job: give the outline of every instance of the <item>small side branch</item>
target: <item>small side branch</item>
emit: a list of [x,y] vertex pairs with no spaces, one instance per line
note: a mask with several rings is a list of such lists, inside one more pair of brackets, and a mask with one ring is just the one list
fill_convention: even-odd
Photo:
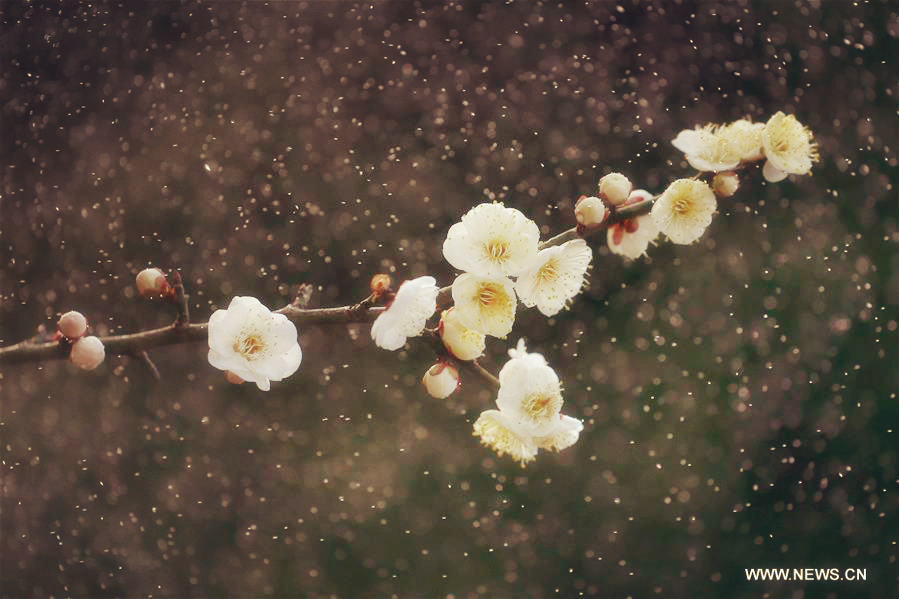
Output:
[[173,287],[175,292],[174,300],[177,310],[177,318],[175,324],[182,327],[189,324],[189,307],[188,302],[189,296],[185,293],[181,275],[178,271],[173,271],[173,278],[174,283]]

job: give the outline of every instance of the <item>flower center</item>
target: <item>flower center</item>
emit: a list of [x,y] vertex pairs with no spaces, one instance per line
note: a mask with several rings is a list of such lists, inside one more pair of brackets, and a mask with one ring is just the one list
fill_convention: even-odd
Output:
[[508,242],[504,240],[492,240],[486,244],[486,250],[487,254],[494,263],[500,263],[505,261],[511,253],[511,249]]
[[522,406],[526,415],[532,422],[539,423],[549,420],[560,411],[562,402],[560,395],[549,393],[535,393],[525,397]]
[[545,283],[552,283],[559,277],[558,265],[555,260],[550,260],[541,267],[538,272],[538,278]]
[[478,291],[478,300],[481,306],[488,307],[494,304],[498,298],[498,293],[494,286],[489,284],[485,284],[480,287]]
[[672,204],[672,208],[675,213],[679,215],[684,215],[690,212],[691,207],[691,203],[687,197],[681,197],[674,200]]
[[265,346],[262,340],[257,335],[249,335],[236,342],[233,347],[233,350],[237,353],[248,359],[253,359],[255,355],[263,350]]

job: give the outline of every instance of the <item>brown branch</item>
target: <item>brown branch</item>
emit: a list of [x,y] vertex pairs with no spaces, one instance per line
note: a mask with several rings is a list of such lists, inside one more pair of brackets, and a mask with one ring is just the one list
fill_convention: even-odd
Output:
[[498,392],[500,385],[499,379],[481,365],[476,359],[468,362],[463,363],[467,368],[477,373],[488,385],[492,387],[494,391]]
[[[179,325],[177,322],[169,326],[131,334],[111,335],[100,337],[108,354],[123,355],[138,355],[142,352],[157,347],[206,341],[208,337],[207,323]],[[331,308],[311,309],[299,309],[288,305],[277,312],[284,314],[296,324],[308,325],[346,323],[361,323],[373,321],[385,308],[369,307],[365,300],[356,305]],[[39,343],[26,341],[6,347],[0,348],[0,365],[61,359],[68,357],[68,347],[58,341]]]

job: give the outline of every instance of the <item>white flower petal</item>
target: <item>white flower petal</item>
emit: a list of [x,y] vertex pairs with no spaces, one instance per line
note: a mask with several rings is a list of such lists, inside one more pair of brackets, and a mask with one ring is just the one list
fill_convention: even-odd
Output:
[[535,459],[537,452],[537,447],[532,437],[524,436],[514,431],[507,418],[499,410],[485,410],[478,418],[474,424],[474,435],[480,437],[483,444],[491,448],[500,456],[509,455],[523,466]]
[[634,260],[644,255],[650,244],[659,236],[659,229],[652,217],[648,213],[611,226],[607,230],[607,239],[608,247],[612,252],[630,259]]
[[556,425],[548,434],[534,439],[535,444],[540,448],[553,451],[560,451],[569,447],[576,443],[583,428],[583,424],[580,420],[564,415],[560,415]]
[[405,345],[407,338],[420,335],[428,320],[436,310],[436,300],[439,290],[433,277],[425,276],[404,282],[400,287],[391,305],[376,320],[371,329],[371,336],[376,345],[391,352],[397,350]]
[[583,286],[586,273],[592,259],[592,251],[583,239],[575,239],[558,246],[547,248],[539,252],[531,267],[520,274],[515,286],[515,290],[519,298],[528,307],[536,306],[540,312],[547,316],[554,316],[565,306],[567,302],[578,294]]
[[763,175],[766,181],[773,183],[779,182],[785,179],[789,176],[789,173],[774,166],[770,160],[766,160],[762,169]]
[[454,308],[461,323],[466,327],[490,336],[503,337],[511,332],[514,321],[517,302],[512,281],[502,278],[482,278],[469,273],[465,273],[456,278],[452,287],[452,296],[455,304]]

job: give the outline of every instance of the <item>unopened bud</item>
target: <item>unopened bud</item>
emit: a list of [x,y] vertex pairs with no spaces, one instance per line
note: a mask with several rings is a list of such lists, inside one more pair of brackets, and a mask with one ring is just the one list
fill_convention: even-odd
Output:
[[600,198],[582,196],[575,205],[575,217],[578,224],[587,227],[601,224],[606,218],[608,214],[608,210]]
[[60,317],[57,324],[57,328],[62,335],[71,340],[75,340],[83,336],[87,329],[87,320],[80,312],[74,311],[69,311]]
[[447,397],[457,390],[460,384],[460,379],[458,371],[454,366],[441,362],[430,367],[423,377],[422,381],[428,393],[433,397],[439,399],[443,399]]
[[392,283],[390,276],[382,273],[383,274],[377,274],[373,276],[370,282],[370,288],[372,293],[378,296],[380,296],[390,290]]
[[136,277],[136,283],[138,291],[142,296],[149,298],[162,296],[168,288],[169,284],[162,270],[158,268],[148,268],[141,271]]
[[613,204],[617,205],[625,202],[634,187],[631,182],[625,175],[618,173],[611,173],[602,177],[599,181],[599,194]]
[[717,174],[713,177],[711,187],[716,196],[724,198],[733,196],[739,188],[740,181],[738,175],[733,172],[725,172]]
[[87,337],[82,337],[73,343],[69,357],[70,361],[76,366],[84,370],[92,370],[96,368],[104,361],[105,355],[105,349],[103,344],[99,338],[95,336],[89,336]]

